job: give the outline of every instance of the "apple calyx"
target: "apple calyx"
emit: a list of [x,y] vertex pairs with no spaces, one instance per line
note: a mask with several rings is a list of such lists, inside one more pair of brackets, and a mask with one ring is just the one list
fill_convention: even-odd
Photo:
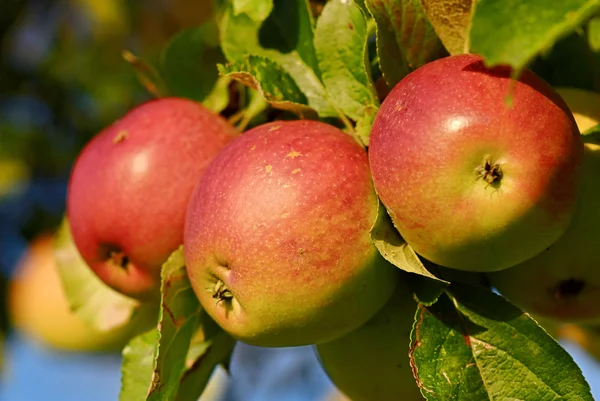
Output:
[[122,251],[109,251],[108,254],[108,262],[113,265],[117,266],[124,270],[128,270],[130,263],[129,257]]
[[215,304],[218,304],[223,301],[227,301],[233,298],[233,294],[231,292],[221,280],[218,280],[213,290],[213,295],[212,297],[217,300]]
[[583,291],[586,285],[586,281],[574,278],[564,280],[560,281],[551,291],[553,298],[560,300],[564,299],[575,298]]
[[486,159],[482,165],[478,166],[475,170],[477,174],[477,178],[481,178],[489,185],[498,185],[503,176],[502,168],[500,164]]

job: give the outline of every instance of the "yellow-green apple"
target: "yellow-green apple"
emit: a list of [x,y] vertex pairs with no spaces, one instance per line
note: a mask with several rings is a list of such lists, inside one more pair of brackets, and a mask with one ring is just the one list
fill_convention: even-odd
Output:
[[9,294],[9,307],[11,320],[19,331],[43,346],[59,350],[87,352],[98,351],[118,351],[135,335],[145,327],[134,322],[109,331],[98,331],[88,326],[74,314],[65,295],[54,258],[54,237],[50,234],[45,234],[36,238],[30,245],[18,263],[14,278],[10,281]]
[[[526,69],[516,81],[511,81],[511,69],[504,66],[488,69],[478,55],[467,54],[442,58],[427,64],[414,71],[397,84],[383,102],[374,122],[370,138],[369,156],[375,187],[401,235],[415,251],[436,264],[457,269],[475,271],[497,271],[513,266],[541,252],[563,234],[572,218],[580,176],[583,145],[573,117],[561,97],[539,77]],[[512,104],[506,104],[508,95]]]
[[366,151],[348,135],[331,125],[314,121],[277,121],[253,128],[230,144],[209,166],[195,190],[188,207],[184,239],[184,252],[190,281],[202,305],[213,319],[236,339],[257,346],[290,346],[311,344],[331,340],[356,328],[373,316],[387,302],[395,287],[398,270],[381,257],[370,239],[370,230],[377,218],[378,200],[373,188]]
[[177,98],[162,98],[144,103],[130,111],[121,119],[103,130],[90,141],[78,156],[71,173],[67,198],[67,214],[75,243],[83,258],[100,279],[113,289],[131,297],[145,299],[155,297],[158,291],[161,266],[172,252],[182,244],[186,208],[193,189],[209,163],[236,135],[237,131],[222,118],[194,101]]
[[[586,142],[583,167],[583,177],[574,217],[566,232],[555,242],[538,255],[512,268],[488,275],[490,282],[500,293],[518,306],[536,316],[563,322],[600,322],[600,275],[597,269],[600,264],[600,253],[596,248],[600,242],[600,186],[598,180],[600,173],[600,146]],[[582,131],[597,124],[600,119],[600,107],[593,116],[587,110],[593,110],[592,106],[585,104],[594,97],[589,95],[582,98],[566,97],[580,125]]]
[[392,297],[383,309],[364,325],[346,335],[331,342],[316,345],[318,357],[325,371],[337,388],[353,401],[411,401],[424,400],[414,378],[409,361],[409,353],[410,337],[417,305],[405,283],[401,281]]

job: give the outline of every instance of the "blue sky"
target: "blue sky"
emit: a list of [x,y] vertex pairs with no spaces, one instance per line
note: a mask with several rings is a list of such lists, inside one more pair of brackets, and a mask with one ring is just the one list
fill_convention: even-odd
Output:
[[561,341],[561,343],[566,350],[572,355],[575,361],[580,367],[582,369],[583,373],[591,387],[594,398],[600,400],[600,362],[597,361],[576,344],[569,341]]
[[[84,355],[64,355],[41,349],[28,341],[18,337],[9,343],[7,367],[3,380],[0,384],[0,401],[29,401],[36,400],[57,401],[117,401],[120,383],[120,359],[118,355],[109,355],[92,357]],[[258,365],[263,366],[263,372],[259,374],[246,366],[232,366],[233,373],[237,376],[236,384],[228,391],[226,401],[321,401],[331,389],[331,384],[320,368],[310,346],[287,349],[271,349],[259,356]],[[562,342],[563,346],[571,353],[591,385],[594,398],[600,400],[600,365],[576,345],[569,342]]]

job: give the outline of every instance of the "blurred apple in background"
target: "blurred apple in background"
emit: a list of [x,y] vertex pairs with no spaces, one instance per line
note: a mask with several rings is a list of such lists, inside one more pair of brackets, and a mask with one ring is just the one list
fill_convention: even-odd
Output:
[[103,332],[94,330],[82,322],[71,310],[63,289],[57,269],[54,257],[54,237],[50,234],[43,234],[34,239],[28,249],[19,261],[14,277],[9,286],[9,308],[11,321],[18,331],[45,347],[68,351],[87,351],[92,352],[111,351],[118,352],[136,332],[135,324],[129,324],[110,331]]
[[591,327],[574,324],[565,324],[560,327],[558,334],[562,340],[570,341],[576,344],[586,351],[591,356],[600,362],[600,327]]
[[325,401],[353,401],[348,398],[342,393],[338,390],[334,389],[322,400]]
[[[600,93],[590,91],[577,88],[563,87],[555,88],[566,102],[573,114],[577,123],[579,130],[583,132],[599,124],[600,120]],[[600,326],[588,326],[573,324],[564,324],[556,329],[556,336],[563,340],[570,341],[578,345],[582,348],[598,361],[600,361]]]
[[600,118],[600,93],[590,91],[576,88],[564,87],[557,87],[556,90],[563,98],[571,110],[575,118],[578,127],[581,132],[583,132],[597,125]]

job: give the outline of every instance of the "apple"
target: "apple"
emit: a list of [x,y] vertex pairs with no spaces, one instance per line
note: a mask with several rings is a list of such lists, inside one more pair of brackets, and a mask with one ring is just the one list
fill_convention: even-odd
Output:
[[599,93],[577,88],[565,87],[556,87],[555,89],[566,102],[573,114],[580,132],[583,132],[599,124],[600,118],[600,93]]
[[374,317],[364,325],[348,334],[334,341],[317,345],[316,349],[321,365],[336,387],[353,401],[411,401],[424,400],[413,376],[409,360],[410,335],[414,320],[417,304],[406,284],[402,282],[398,286],[394,294],[384,308]]
[[[511,69],[503,66],[489,69],[478,55],[466,54],[442,58],[416,69],[397,84],[386,98],[376,116],[370,138],[369,158],[375,187],[401,235],[418,254],[439,265],[462,270],[487,272],[506,269],[536,255],[555,241],[564,233],[572,218],[579,184],[583,145],[575,122],[567,106],[558,94],[540,78],[530,71],[524,70],[517,81],[511,81]],[[512,105],[506,104],[509,93]]]
[[[538,255],[516,266],[504,271],[489,274],[490,283],[503,295],[512,302],[533,315],[561,322],[600,322],[600,276],[597,269],[600,264],[600,254],[596,248],[600,240],[600,187],[597,182],[600,171],[600,146],[586,142],[583,169],[583,176],[577,205],[572,222],[564,234],[555,242]],[[568,96],[569,104],[581,125],[582,132],[587,127],[596,125],[600,118],[600,107],[594,116],[586,111],[594,107],[585,103],[594,96],[585,95],[574,99]],[[583,120],[577,116],[587,116]]]
[[600,327],[591,327],[570,323],[561,326],[559,330],[559,336],[561,341],[568,341],[576,344],[586,351],[591,356],[599,362],[600,362]]
[[366,152],[353,138],[333,126],[318,121],[277,121],[253,128],[230,144],[210,165],[192,195],[187,212],[184,239],[184,254],[191,284],[204,309],[221,327],[235,338],[250,345],[269,347],[299,346],[329,341],[358,327],[372,317],[387,302],[395,287],[398,270],[381,257],[370,238],[370,230],[377,218],[378,200],[373,188]]
[[182,243],[186,209],[192,190],[211,160],[237,135],[237,131],[222,118],[194,101],[177,98],[162,98],[147,102],[131,110],[121,119],[103,130],[88,143],[79,155],[72,170],[67,193],[67,212],[75,244],[83,258],[100,279],[110,287],[130,297],[141,299],[156,298],[159,290],[161,266]]
[[36,238],[30,245],[18,263],[14,276],[9,284],[9,306],[10,318],[16,329],[37,343],[45,347],[63,351],[94,352],[117,352],[134,336],[145,327],[141,322],[135,321],[115,329],[107,331],[98,331],[88,326],[72,312],[61,283],[54,257],[54,237],[48,233]]
[[323,400],[324,401],[353,401],[348,398],[345,395],[335,388],[328,392]]

